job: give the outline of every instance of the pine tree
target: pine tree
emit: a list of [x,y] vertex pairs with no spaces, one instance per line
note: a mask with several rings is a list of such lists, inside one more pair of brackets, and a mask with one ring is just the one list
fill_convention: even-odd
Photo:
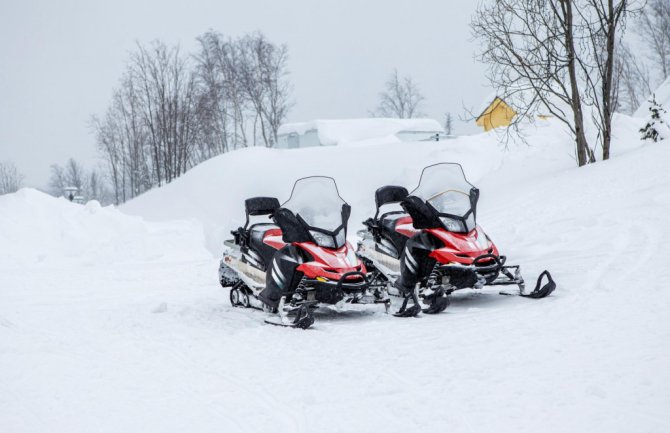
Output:
[[656,142],[664,138],[659,132],[659,127],[665,123],[662,117],[667,111],[656,100],[653,94],[652,97],[648,102],[651,104],[649,110],[651,113],[651,118],[648,122],[640,131],[642,134],[641,140],[649,140]]

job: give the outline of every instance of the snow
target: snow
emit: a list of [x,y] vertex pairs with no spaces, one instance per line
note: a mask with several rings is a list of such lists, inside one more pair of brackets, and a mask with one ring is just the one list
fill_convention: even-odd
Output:
[[650,115],[649,109],[651,105],[649,102],[653,95],[655,97],[657,103],[661,104],[666,110],[670,110],[670,76],[652,93],[654,94],[648,96],[638,109],[634,112],[634,117],[648,119]]
[[497,92],[493,92],[489,93],[482,101],[478,109],[474,112],[472,114],[477,117],[477,118],[481,116],[485,111],[494,101],[498,96]]
[[[666,140],[670,139],[670,78],[669,78],[657,88],[655,92],[646,99],[634,114],[637,117],[644,119],[638,122],[640,127],[645,127],[649,122],[653,122],[652,128],[657,131],[659,140]],[[657,104],[659,104],[664,111],[660,111],[660,121],[651,119],[651,109],[656,106],[650,102],[653,98]]]
[[366,119],[317,120],[307,122],[283,124],[278,131],[278,135],[296,133],[301,135],[311,130],[318,131],[319,140],[322,145],[334,145],[390,136],[402,132],[421,132],[444,133],[442,126],[436,121],[432,119],[406,119],[384,118],[370,118]]
[[101,263],[129,263],[137,261],[178,260],[184,258],[175,246],[203,258],[208,254],[203,247],[204,235],[201,224],[196,221],[183,221],[147,224],[139,217],[129,216],[112,207],[101,207],[98,202],[92,201],[83,206],[72,203],[64,198],[56,198],[32,189],[25,188],[16,193],[0,196],[0,252],[0,263],[18,268],[76,266],[94,266]]
[[[670,212],[670,148],[665,142],[641,143],[636,125],[639,119],[616,116],[612,160],[576,169],[571,144],[557,121],[538,122],[527,131],[529,145],[512,143],[506,152],[493,132],[441,142],[402,143],[388,139],[349,146],[294,150],[248,149],[209,160],[174,182],[116,209],[76,205],[26,189],[0,200],[0,432],[248,432],[408,432],[667,432],[670,428],[670,370],[666,367],[670,354],[670,292],[664,287],[670,276],[666,253],[670,238],[667,216]],[[287,200],[294,179],[315,173],[335,176],[341,196],[353,206],[349,238],[355,240],[355,227],[373,208],[373,191],[385,182],[415,187],[423,166],[440,161],[462,162],[467,178],[481,190],[478,220],[511,263],[520,263],[529,282],[547,267],[560,285],[552,296],[540,301],[500,296],[494,291],[456,293],[445,314],[400,320],[372,308],[347,312],[322,311],[310,331],[289,330],[262,324],[263,313],[232,309],[216,278],[217,260],[227,231],[243,222],[243,199],[253,195],[274,195]]]

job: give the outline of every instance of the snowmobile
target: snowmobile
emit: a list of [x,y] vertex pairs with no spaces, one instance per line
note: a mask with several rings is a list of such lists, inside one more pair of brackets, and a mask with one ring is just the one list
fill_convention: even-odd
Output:
[[[289,199],[281,205],[274,197],[256,197],[245,200],[246,225],[231,232],[234,239],[225,242],[226,250],[220,263],[219,274],[221,286],[230,288],[230,301],[233,306],[259,309],[271,313],[265,321],[271,324],[306,329],[314,323],[313,310],[323,305],[383,304],[387,312],[390,304],[386,291],[379,287],[372,290],[368,282],[366,268],[356,255],[353,246],[346,241],[347,223],[352,209],[340,196],[333,178],[320,176],[314,176],[296,180]],[[271,219],[271,222],[257,221],[263,217]]]
[[[476,221],[479,190],[467,181],[461,166],[456,163],[440,163],[423,168],[418,187],[411,192],[400,186],[383,186],[375,192],[376,214],[362,223],[367,228],[359,232],[360,239],[357,252],[371,275],[371,287],[387,286],[389,294],[404,297],[402,305],[396,316],[413,317],[420,313],[434,314],[444,311],[450,303],[448,295],[457,290],[467,288],[480,289],[485,286],[518,285],[519,293],[499,292],[503,294],[515,294],[530,298],[543,298],[555,291],[556,285],[548,271],[544,271],[538,279],[535,289],[527,294],[519,265],[506,265],[506,259]],[[548,283],[541,284],[545,276]]]

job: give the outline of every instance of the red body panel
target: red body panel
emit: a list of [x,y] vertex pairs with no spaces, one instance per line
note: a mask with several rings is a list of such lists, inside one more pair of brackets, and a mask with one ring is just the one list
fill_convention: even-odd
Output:
[[409,238],[413,236],[421,230],[414,229],[412,219],[409,215],[405,217],[402,217],[397,219],[395,228],[397,232],[398,232]]
[[281,229],[275,228],[276,229],[271,229],[267,231],[264,235],[263,239],[263,243],[267,244],[277,250],[283,248],[286,244],[283,242]]
[[426,231],[433,235],[446,245],[443,247],[435,250],[429,255],[441,263],[448,263],[455,262],[463,264],[472,264],[475,258],[487,254],[493,254],[498,256],[498,251],[494,244],[488,240],[483,230],[480,226],[476,226],[473,230],[466,234],[457,233],[453,233],[443,229],[427,229]]
[[[497,248],[486,236],[482,228],[478,226],[468,233],[456,233],[450,232],[443,228],[428,229],[424,230],[429,233],[444,243],[445,246],[434,251],[429,256],[434,258],[440,263],[450,263],[454,262],[464,264],[472,264],[475,258],[482,255],[489,254],[499,255]],[[409,238],[422,231],[413,227],[412,217],[408,216],[397,219],[395,230],[399,233]]]
[[[353,252],[353,248],[347,241],[343,247],[336,249],[332,249],[320,247],[313,242],[295,243],[314,257],[314,261],[303,263],[297,268],[309,278],[315,278],[320,276],[332,280],[339,280],[342,274],[357,271],[365,273],[366,271],[365,266],[355,257],[355,263],[350,263],[347,258],[347,254],[350,248]],[[360,277],[352,277],[349,279],[360,279]]]
[[[342,274],[356,271],[366,273],[365,267],[355,255],[355,263],[351,264],[347,258],[347,254],[349,250],[353,250],[353,248],[348,242],[342,247],[338,249],[330,249],[321,247],[312,242],[297,242],[293,244],[309,253],[315,260],[303,263],[296,268],[302,272],[309,278],[323,277],[332,280],[339,280]],[[267,231],[264,235],[263,242],[277,250],[283,248],[286,244],[282,239],[282,234],[281,229],[275,228]],[[360,279],[360,276],[350,276],[346,280],[353,280]]]

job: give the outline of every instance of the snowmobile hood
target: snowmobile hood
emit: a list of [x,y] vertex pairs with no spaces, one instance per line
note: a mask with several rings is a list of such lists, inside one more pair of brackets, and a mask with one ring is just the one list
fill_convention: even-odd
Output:
[[312,242],[306,242],[297,244],[310,254],[314,259],[314,261],[331,268],[346,270],[358,266],[360,263],[356,256],[352,261],[352,256],[348,254],[349,250],[353,250],[352,246],[347,242],[343,247],[336,249],[322,248]]
[[[297,244],[313,257],[313,261],[307,262],[301,265],[300,269],[309,277],[315,277],[320,275],[332,278],[348,272],[364,270],[360,261],[353,252],[353,248],[348,242],[342,247],[338,249],[334,249],[322,248],[311,242],[306,242]],[[329,275],[325,274],[321,271],[326,271]],[[313,275],[307,275],[309,273],[316,273]]]
[[460,258],[455,261],[464,262],[468,262],[477,257],[486,254],[493,254],[498,255],[498,251],[494,244],[490,241],[480,226],[476,226],[473,230],[465,234],[449,232],[443,229],[428,229],[427,231],[444,243],[444,247],[435,250],[431,255],[442,263],[453,261],[455,257]]

